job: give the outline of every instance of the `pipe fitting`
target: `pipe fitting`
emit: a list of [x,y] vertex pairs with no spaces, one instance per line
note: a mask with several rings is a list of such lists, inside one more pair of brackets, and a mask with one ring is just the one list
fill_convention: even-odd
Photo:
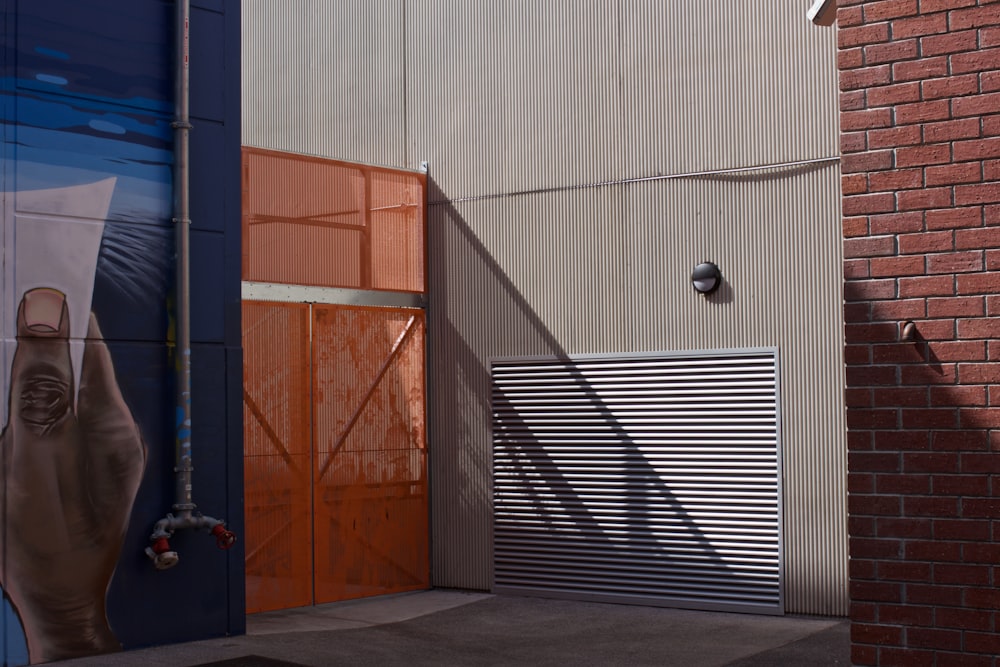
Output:
[[218,548],[224,550],[230,549],[236,543],[236,534],[225,528],[224,524],[220,523],[211,529],[211,534],[216,537],[216,543]]
[[158,570],[165,570],[173,567],[179,562],[179,556],[176,551],[172,550],[166,537],[161,537],[154,540],[152,545],[145,549],[147,556],[153,561],[154,567]]

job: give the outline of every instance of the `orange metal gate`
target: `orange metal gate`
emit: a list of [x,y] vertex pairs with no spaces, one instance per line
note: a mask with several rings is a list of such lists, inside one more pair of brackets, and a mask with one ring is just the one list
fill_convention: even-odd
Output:
[[[325,296],[350,292],[354,304],[370,294],[422,294],[424,290],[424,180],[422,175],[244,148],[244,297],[243,308],[247,612],[256,612],[429,587],[429,555],[425,407],[425,315],[420,308],[321,303]],[[248,287],[277,284],[311,286],[301,302],[247,298]]]

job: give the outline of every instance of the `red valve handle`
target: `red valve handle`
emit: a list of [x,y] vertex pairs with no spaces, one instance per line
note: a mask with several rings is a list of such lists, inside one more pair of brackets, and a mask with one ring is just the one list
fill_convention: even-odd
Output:
[[226,529],[223,524],[218,524],[212,529],[211,533],[216,537],[216,544],[219,549],[227,550],[235,544],[236,540],[236,534]]

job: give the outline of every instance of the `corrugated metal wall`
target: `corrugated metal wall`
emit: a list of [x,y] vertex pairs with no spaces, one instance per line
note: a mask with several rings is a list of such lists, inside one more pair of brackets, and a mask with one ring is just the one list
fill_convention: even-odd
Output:
[[[843,397],[841,263],[835,35],[806,21],[807,2],[700,0],[549,3],[430,0],[330,5],[328,12],[284,21],[328,20],[345,43],[312,40],[265,25],[272,13],[288,10],[273,0],[244,2],[244,142],[406,168],[429,162],[430,396],[433,584],[486,590],[492,583],[489,360],[503,356],[777,347],[781,356],[786,552],[786,610],[798,613],[847,613],[846,463]],[[688,279],[693,266],[704,259],[720,264],[726,283],[708,299],[693,293]],[[305,66],[311,48],[345,51],[346,61],[321,73]],[[272,97],[295,93],[281,105]],[[372,11],[382,13],[373,32]]]

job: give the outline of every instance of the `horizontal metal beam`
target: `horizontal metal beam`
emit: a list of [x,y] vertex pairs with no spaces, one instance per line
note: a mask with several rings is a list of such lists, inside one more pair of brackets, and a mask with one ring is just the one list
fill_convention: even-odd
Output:
[[295,303],[316,303],[336,305],[384,307],[391,308],[426,308],[426,300],[423,294],[417,293],[309,286],[243,281],[241,290],[242,300],[271,301]]

